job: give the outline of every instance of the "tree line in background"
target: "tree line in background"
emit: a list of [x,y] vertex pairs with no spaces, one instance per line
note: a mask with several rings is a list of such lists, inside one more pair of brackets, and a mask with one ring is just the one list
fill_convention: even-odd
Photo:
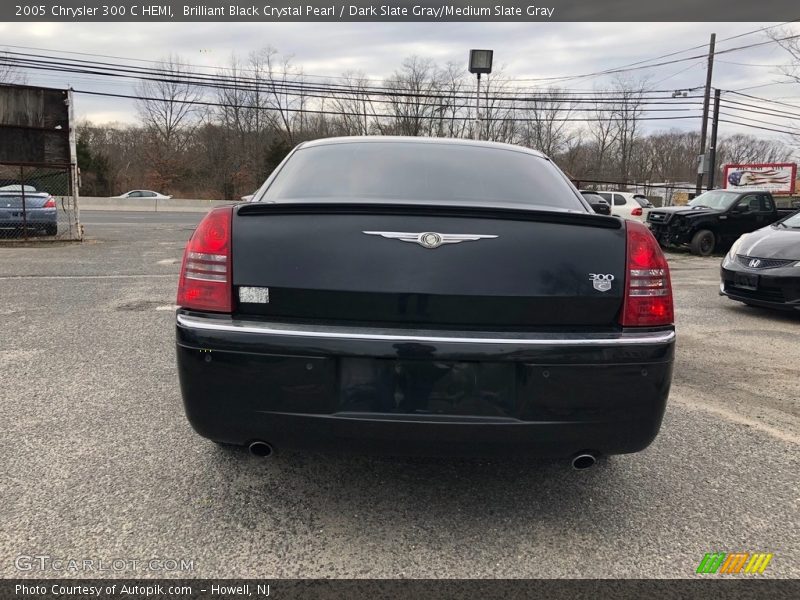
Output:
[[[391,76],[377,83],[357,73],[347,73],[334,84],[317,84],[272,48],[266,48],[243,59],[234,56],[225,70],[199,85],[191,69],[179,56],[169,56],[158,67],[165,76],[142,79],[136,90],[139,125],[102,125],[85,122],[78,124],[78,153],[83,195],[105,196],[144,187],[181,197],[235,199],[256,189],[294,145],[305,140],[342,135],[396,135],[474,138],[522,145],[545,152],[573,179],[618,182],[686,182],[695,180],[699,134],[674,130],[646,133],[644,126],[653,96],[646,81],[617,77],[609,89],[581,95],[554,87],[523,95],[501,72],[483,80],[479,122],[476,118],[474,79],[454,64],[439,65],[430,59],[409,56]],[[739,134],[720,137],[716,164],[784,161],[791,155],[791,148],[780,141]]]

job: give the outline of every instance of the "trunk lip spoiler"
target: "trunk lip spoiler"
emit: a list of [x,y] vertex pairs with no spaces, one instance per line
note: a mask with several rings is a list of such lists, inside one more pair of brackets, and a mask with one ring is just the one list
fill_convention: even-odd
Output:
[[676,336],[674,328],[645,331],[629,331],[601,333],[542,333],[478,332],[421,330],[293,324],[247,320],[226,317],[189,314],[178,312],[176,318],[177,327],[208,331],[288,337],[359,340],[364,341],[472,344],[506,344],[536,346],[561,345],[566,346],[595,346],[673,343]]
[[623,221],[615,216],[609,216],[569,209],[561,209],[529,208],[518,204],[497,202],[499,203],[474,204],[420,201],[384,201],[365,200],[363,201],[329,201],[255,202],[236,204],[235,213],[239,216],[250,216],[270,214],[363,214],[379,216],[388,214],[421,216],[512,219],[564,223],[602,227],[610,229],[623,229]]

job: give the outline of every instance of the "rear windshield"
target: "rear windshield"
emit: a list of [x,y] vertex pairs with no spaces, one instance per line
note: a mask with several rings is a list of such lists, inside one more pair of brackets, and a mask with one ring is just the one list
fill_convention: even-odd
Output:
[[522,152],[468,145],[403,142],[354,142],[323,145],[300,149],[291,157],[259,201],[378,199],[431,200],[456,201],[479,204],[492,201],[563,208],[586,211],[585,206],[580,202],[562,174],[546,159]]
[[634,200],[643,208],[652,208],[653,206],[650,201],[646,198],[641,196],[634,196]]
[[[15,194],[0,194],[0,208],[17,207],[23,206],[23,196]],[[32,207],[41,206],[46,196],[40,193],[26,194],[24,198],[25,203]]]

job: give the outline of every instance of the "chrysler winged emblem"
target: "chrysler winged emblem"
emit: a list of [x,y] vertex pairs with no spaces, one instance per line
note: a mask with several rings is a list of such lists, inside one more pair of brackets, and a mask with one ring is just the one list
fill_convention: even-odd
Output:
[[418,233],[412,232],[370,231],[363,231],[364,234],[378,236],[390,239],[395,239],[406,242],[416,243],[425,248],[429,249],[433,249],[446,244],[454,244],[469,241],[475,241],[483,239],[493,239],[499,237],[495,235],[469,234],[448,234],[433,232],[422,232]]
[[761,262],[761,260],[756,258],[757,259],[751,259],[748,264],[748,266],[752,268],[756,268],[760,266]]

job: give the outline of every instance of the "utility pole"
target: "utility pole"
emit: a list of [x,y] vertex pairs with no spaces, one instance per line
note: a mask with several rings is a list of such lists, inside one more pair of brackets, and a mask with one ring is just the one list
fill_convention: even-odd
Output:
[[721,89],[715,89],[713,114],[712,119],[712,128],[709,152],[709,176],[707,190],[713,189],[715,183],[716,167],[717,138],[719,119],[720,99]]
[[[715,42],[716,34],[712,32],[710,39],[708,61],[706,82],[704,96],[703,113],[701,131],[700,150],[699,157],[704,157],[705,153],[710,97],[715,47]],[[703,170],[698,168],[696,187],[696,194],[700,194],[703,182]],[[703,162],[704,169],[708,169],[703,158],[700,158]]]

